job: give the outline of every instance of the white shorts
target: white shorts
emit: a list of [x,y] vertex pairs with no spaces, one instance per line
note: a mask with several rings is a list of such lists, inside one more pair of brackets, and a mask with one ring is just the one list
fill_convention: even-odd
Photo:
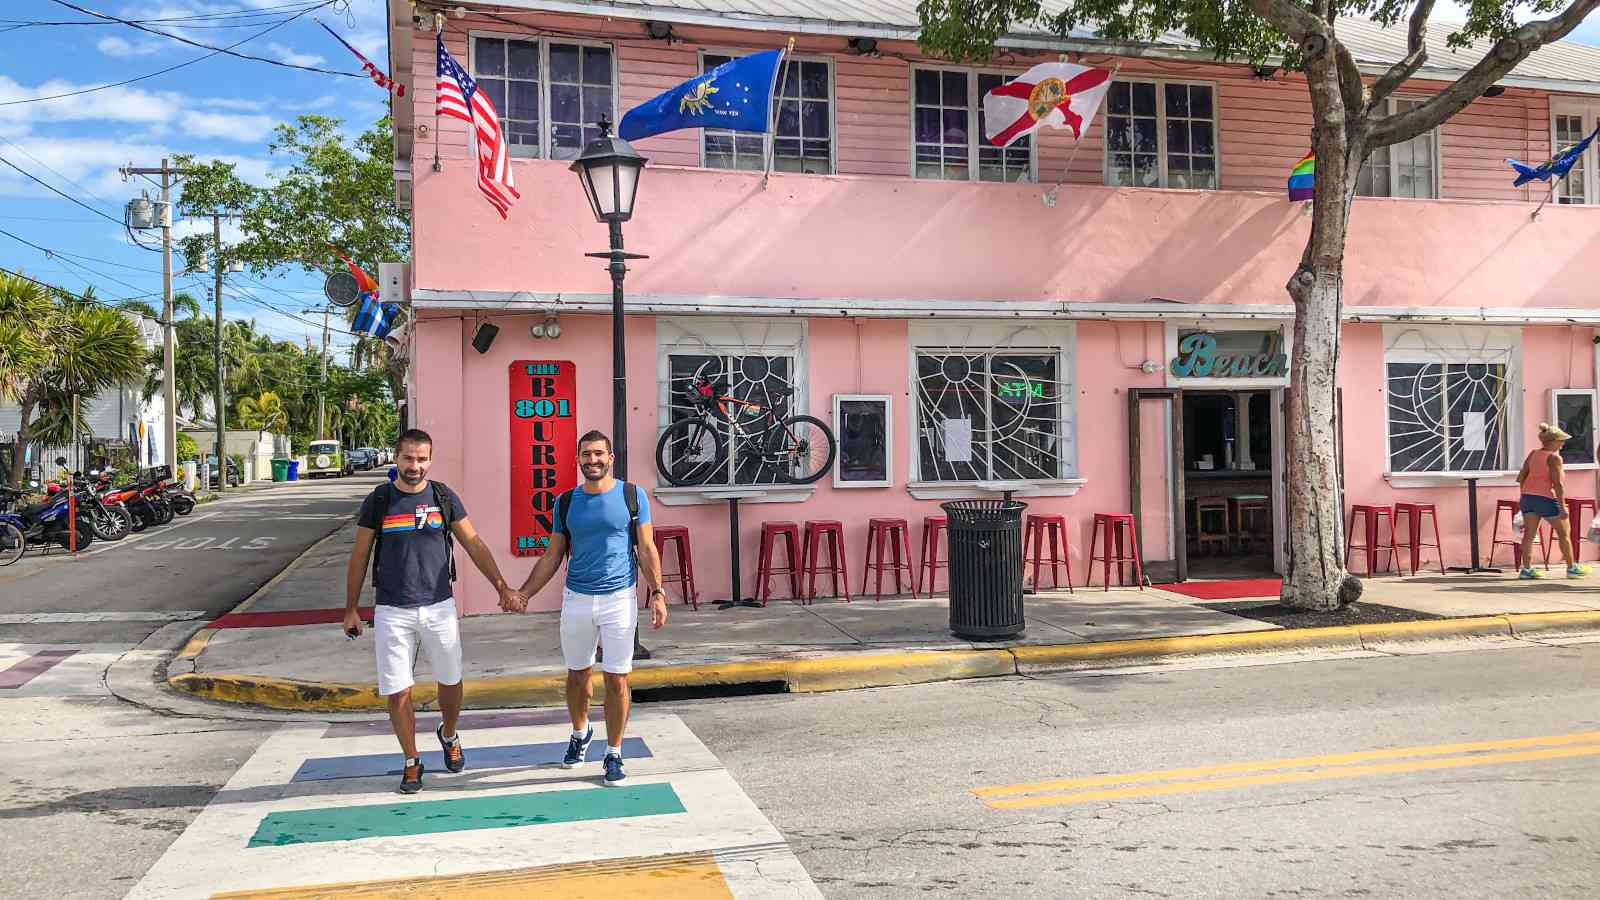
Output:
[[436,682],[442,685],[453,685],[462,682],[462,653],[457,612],[452,598],[426,606],[405,608],[386,605],[375,606],[374,621],[379,694],[387,696],[408,689],[414,684],[414,666],[419,640],[427,655],[429,667]]
[[560,619],[561,644],[566,667],[570,670],[580,671],[594,666],[597,644],[603,647],[604,655],[601,668],[605,673],[628,674],[632,668],[634,637],[638,616],[635,587],[630,587],[608,594],[593,595],[564,590]]

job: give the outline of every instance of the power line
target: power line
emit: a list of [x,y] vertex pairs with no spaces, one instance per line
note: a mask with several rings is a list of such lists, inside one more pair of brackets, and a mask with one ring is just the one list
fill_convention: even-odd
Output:
[[312,66],[299,65],[278,60],[234,52],[229,48],[221,48],[201,43],[176,34],[148,27],[133,20],[124,19],[91,10],[63,0],[52,0],[57,4],[82,13],[125,25],[152,34],[163,37],[198,48],[211,50],[241,59],[262,62],[277,66],[323,74],[336,75],[355,78],[364,78],[363,74],[338,71]]
[[[211,13],[197,13],[191,15],[141,19],[135,20],[145,24],[157,23],[261,19],[293,9],[313,5],[317,0],[300,0],[300,2],[291,3],[270,7],[261,7],[251,10],[239,10]],[[116,23],[100,21],[52,21],[7,19],[0,20],[0,24],[31,26],[107,25]]]
[[26,148],[10,139],[0,135],[0,139],[14,147],[21,153],[53,174],[82,191],[92,198],[102,203],[109,203],[104,198],[97,195],[81,184],[66,176],[31,154]]
[[187,67],[238,47],[263,36],[313,11],[337,2],[337,0],[327,0],[317,6],[310,7],[226,47],[217,49],[196,58],[143,75],[117,82],[53,95],[16,100],[0,103],[0,108],[29,103],[48,101],[86,94],[123,86],[156,77]]
[[0,233],[43,252],[50,257],[60,257],[81,259],[99,264],[112,266],[146,274],[161,275],[161,271],[105,260],[90,256],[52,249],[30,241],[4,229],[0,229]]
[[[42,281],[15,270],[0,265],[0,272],[25,280],[50,290],[56,291],[78,301],[97,305],[123,313],[136,316],[142,319],[153,321],[160,325],[160,319],[154,319],[135,310],[123,308],[111,302],[72,291],[61,286]],[[139,297],[120,298],[119,302],[129,300],[142,299]]]
[[[76,198],[69,195],[16,165],[3,157],[0,157],[0,161],[24,176],[76,205],[116,224],[123,225],[123,221],[91,206]],[[10,104],[0,104],[1,106]]]

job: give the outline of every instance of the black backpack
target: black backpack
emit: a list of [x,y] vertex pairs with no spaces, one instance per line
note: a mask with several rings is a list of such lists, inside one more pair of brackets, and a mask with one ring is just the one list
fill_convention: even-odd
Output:
[[[625,502],[629,515],[630,555],[637,566],[637,558],[639,511],[638,486],[624,481],[623,485]],[[557,512],[562,526],[560,532],[566,539],[566,551],[569,555],[572,551],[572,537],[569,525],[569,514],[575,492],[581,489],[576,487],[565,492],[558,497]]]
[[[449,563],[449,576],[452,583],[456,581],[456,568],[451,527],[455,520],[450,491],[445,485],[436,481],[430,481],[434,504],[440,508],[444,523],[444,535]],[[393,502],[396,489],[392,481],[383,484],[374,490],[374,495],[378,497],[379,526],[375,531],[371,566],[373,587],[377,586],[383,534],[382,519]]]

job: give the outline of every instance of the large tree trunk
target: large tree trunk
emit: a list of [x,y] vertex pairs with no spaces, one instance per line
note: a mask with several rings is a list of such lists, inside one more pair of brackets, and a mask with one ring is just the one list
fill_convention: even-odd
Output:
[[20,488],[23,482],[23,471],[26,449],[29,442],[30,424],[37,404],[25,396],[20,399],[19,422],[16,440],[13,447],[10,479],[12,487]]

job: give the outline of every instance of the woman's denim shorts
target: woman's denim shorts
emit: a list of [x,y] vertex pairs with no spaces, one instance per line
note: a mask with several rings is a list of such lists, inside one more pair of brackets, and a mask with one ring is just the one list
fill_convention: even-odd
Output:
[[1522,513],[1551,519],[1558,518],[1562,511],[1560,506],[1555,499],[1539,495],[1527,494],[1522,494],[1520,500],[1520,509]]

